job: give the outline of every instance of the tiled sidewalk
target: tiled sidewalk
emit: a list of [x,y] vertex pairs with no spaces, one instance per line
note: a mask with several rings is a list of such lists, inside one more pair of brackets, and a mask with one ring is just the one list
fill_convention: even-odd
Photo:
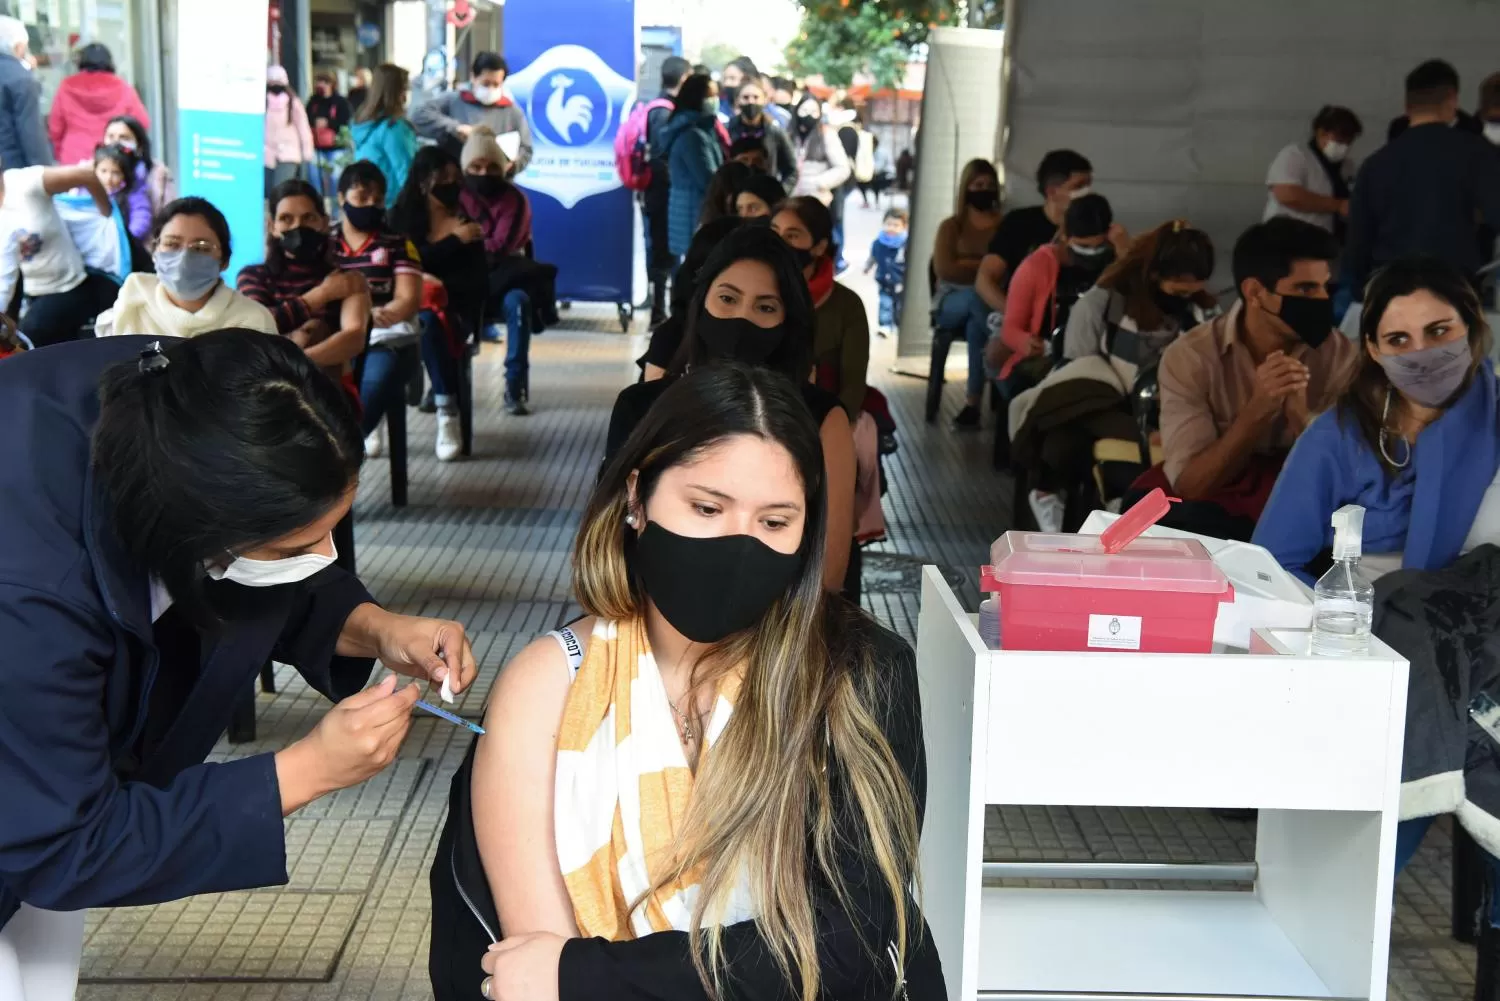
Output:
[[[80,997],[89,1001],[416,999],[430,997],[426,968],[429,905],[427,877],[453,774],[468,745],[468,736],[445,722],[419,717],[396,765],[370,783],[315,804],[286,822],[292,881],[288,887],[91,914]],[[482,675],[459,709],[476,716],[498,668],[523,644],[570,618],[568,559],[571,540],[596,469],[611,400],[632,377],[639,342],[619,335],[612,314],[578,308],[568,329],[543,334],[533,346],[535,415],[519,420],[499,413],[499,354],[488,348],[477,369],[482,407],[473,460],[443,465],[431,458],[432,419],[413,414],[410,505],[392,509],[385,462],[369,462],[357,510],[360,571],[375,593],[397,611],[458,617],[472,629]],[[909,638],[915,631],[917,570],[924,562],[942,565],[972,608],[976,567],[1008,520],[1009,480],[990,472],[988,434],[961,435],[921,422],[922,383],[885,372],[890,359],[876,355],[870,377],[890,395],[903,445],[888,467],[890,540],[866,554],[867,607]],[[991,812],[985,846],[989,858],[1236,860],[1251,856],[1254,827],[1197,811],[1016,808]],[[1473,951],[1447,938],[1449,837],[1438,830],[1399,885],[1391,983],[1397,1001],[1467,997],[1472,989]],[[259,698],[259,744],[219,749],[224,756],[275,750],[307,732],[327,706],[286,670],[275,694]],[[956,386],[949,385],[948,411],[957,407]]]

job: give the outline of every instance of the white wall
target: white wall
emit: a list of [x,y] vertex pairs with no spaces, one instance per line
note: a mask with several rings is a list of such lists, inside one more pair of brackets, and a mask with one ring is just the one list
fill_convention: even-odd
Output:
[[973,158],[995,159],[999,146],[999,124],[1001,120],[1003,33],[995,30],[936,28],[931,32],[917,153],[919,165],[912,197],[912,217],[908,247],[906,293],[897,351],[902,357],[926,356],[930,342],[929,300],[927,272],[937,227],[953,211],[958,179],[964,163]]
[[1211,234],[1219,254],[1218,284],[1228,286],[1228,256],[1236,235],[1259,218],[1265,202],[1264,173],[1281,146],[1308,138],[1311,118],[1323,103],[1351,106],[1366,128],[1352,154],[1361,159],[1382,144],[1389,120],[1402,112],[1403,76],[1425,58],[1441,57],[1456,65],[1462,79],[1462,107],[1473,110],[1482,77],[1500,69],[1500,0],[1012,0],[1007,23],[1012,53],[1005,150],[1009,205],[1038,201],[1031,178],[1044,152],[1070,146],[1096,165],[1095,188],[1111,200],[1118,218],[1134,232],[1174,217],[1185,217]]

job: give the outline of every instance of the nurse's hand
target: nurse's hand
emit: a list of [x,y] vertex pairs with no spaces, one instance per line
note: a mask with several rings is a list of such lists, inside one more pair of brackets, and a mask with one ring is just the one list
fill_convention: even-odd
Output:
[[375,657],[394,672],[440,685],[446,677],[454,694],[467,689],[477,676],[477,665],[464,626],[455,621],[399,615],[384,610],[372,604],[358,606],[349,617],[339,638],[338,651],[341,655]]
[[325,794],[364,782],[392,763],[412,723],[411,709],[420,696],[421,686],[412,684],[398,690],[395,675],[389,675],[379,683],[338,703],[322,718],[310,734],[274,756],[284,816]]

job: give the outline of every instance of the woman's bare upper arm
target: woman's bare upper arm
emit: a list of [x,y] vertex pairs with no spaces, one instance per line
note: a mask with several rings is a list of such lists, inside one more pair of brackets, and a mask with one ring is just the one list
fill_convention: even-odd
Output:
[[854,534],[856,467],[852,429],[843,407],[834,407],[825,418],[820,428],[820,437],[823,445],[827,486],[827,501],[825,563],[824,583],[828,590],[841,589],[847,567],[850,544]]
[[[533,641],[503,669],[491,693],[485,719],[486,735],[478,740],[471,786],[473,820],[480,854],[505,936],[544,931],[568,937],[578,936],[575,920],[557,856],[553,815],[557,736],[570,683],[568,663],[559,643],[549,635]],[[585,622],[575,628],[580,638],[590,635]]]

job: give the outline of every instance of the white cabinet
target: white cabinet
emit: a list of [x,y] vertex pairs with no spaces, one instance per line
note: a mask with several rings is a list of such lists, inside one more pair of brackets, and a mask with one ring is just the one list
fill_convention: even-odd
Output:
[[[1376,640],[1370,657],[1349,659],[1240,654],[1186,655],[989,651],[935,567],[924,571],[917,651],[927,755],[928,797],[922,848],[923,905],[942,958],[951,1001],[988,997],[1017,1001],[1083,994],[1101,996],[1384,999],[1407,679],[1407,662]],[[1080,869],[1078,865],[1036,867],[1025,875],[1145,879],[1239,872],[1254,890],[1151,891],[986,888],[984,876],[1024,874],[1015,864],[984,866],[982,845],[986,804],[1256,808],[1259,816],[1255,866]]]

